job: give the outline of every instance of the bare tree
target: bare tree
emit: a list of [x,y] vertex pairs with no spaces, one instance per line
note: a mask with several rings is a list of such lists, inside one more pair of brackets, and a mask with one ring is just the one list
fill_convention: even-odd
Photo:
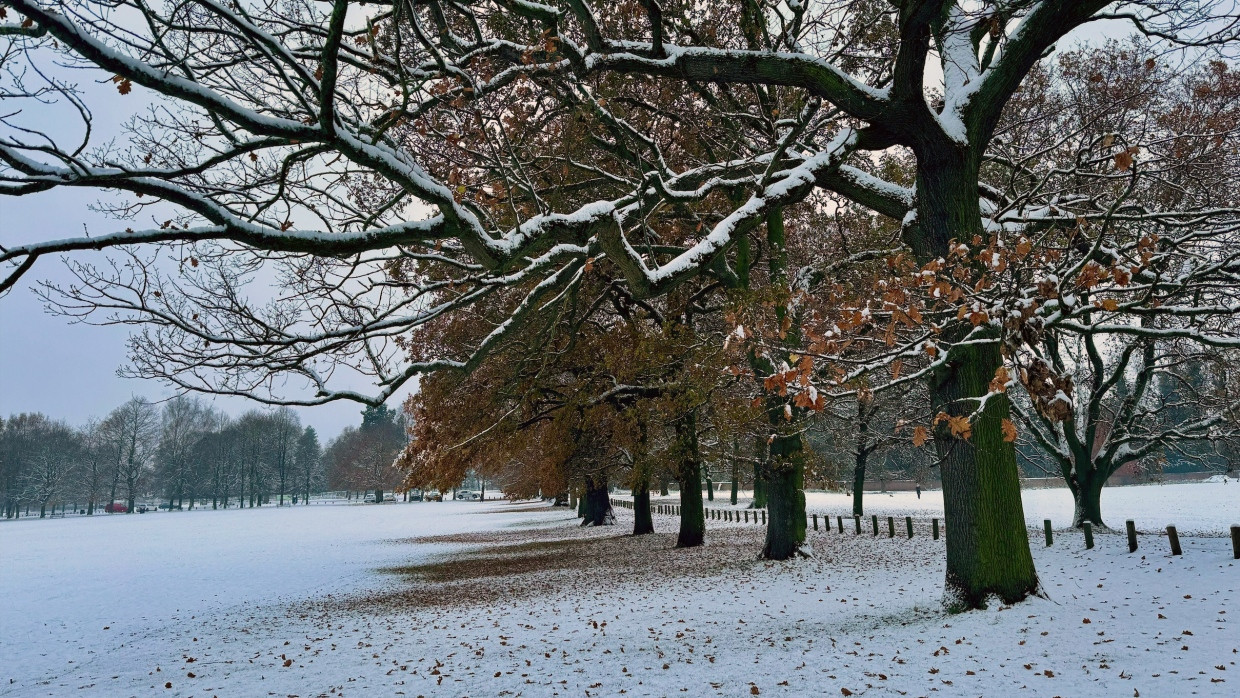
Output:
[[184,500],[186,494],[191,494],[195,470],[193,459],[193,447],[218,421],[218,414],[199,399],[186,396],[177,396],[165,403],[162,410],[159,440],[156,456],[157,474],[171,510],[175,502]]
[[38,505],[40,519],[46,516],[49,505],[54,506],[70,493],[73,482],[80,474],[80,463],[82,456],[82,444],[78,433],[63,422],[47,420],[41,423],[33,434],[33,447],[29,454],[29,462],[23,473],[23,482],[28,498]]
[[[1071,377],[1078,388],[1084,388],[1085,399],[1076,400],[1071,413],[1059,420],[1048,418],[1024,400],[1016,400],[1017,412],[1031,439],[1050,455],[1073,495],[1075,504],[1073,525],[1105,526],[1101,506],[1101,490],[1113,473],[1131,463],[1161,457],[1166,449],[1192,452],[1196,444],[1225,443],[1237,437],[1240,396],[1230,390],[1232,363],[1216,351],[1204,351],[1192,343],[1163,341],[1148,336],[1123,345],[1103,335],[1065,336],[1048,332],[1044,348],[1058,374]],[[1182,391],[1183,398],[1175,398],[1157,388],[1171,382]],[[1184,374],[1213,374],[1201,380],[1188,380]]]
[[301,493],[305,505],[309,505],[311,492],[323,484],[322,461],[322,455],[317,434],[313,427],[307,426],[298,438],[294,455],[296,470],[297,491]]
[[134,397],[111,412],[101,424],[102,433],[113,464],[109,503],[116,501],[118,491],[123,485],[128,513],[133,513],[137,498],[148,483],[154,456],[159,444],[160,415],[155,406],[144,398]]

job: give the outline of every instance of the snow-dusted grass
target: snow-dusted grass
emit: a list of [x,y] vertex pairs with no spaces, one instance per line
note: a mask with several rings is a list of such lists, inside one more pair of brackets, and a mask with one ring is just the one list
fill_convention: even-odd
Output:
[[939,609],[944,545],[920,533],[913,541],[811,531],[814,559],[783,563],[757,561],[761,527],[708,523],[708,545],[696,550],[674,550],[675,518],[656,516],[656,536],[626,537],[632,512],[619,510],[617,527],[582,531],[571,513],[540,504],[438,503],[218,512],[21,522],[0,526],[4,563],[0,568],[0,696],[52,695],[445,695],[753,695],[895,695],[1230,696],[1240,682],[1239,564],[1231,559],[1229,541],[1216,537],[1184,537],[1185,556],[1170,558],[1161,539],[1143,538],[1141,551],[1129,555],[1121,535],[1102,535],[1091,552],[1066,534],[1049,550],[1035,541],[1034,552],[1049,598],[950,617]]
[[[1101,501],[1104,520],[1112,527],[1122,529],[1126,519],[1133,519],[1140,532],[1162,532],[1167,525],[1175,525],[1181,534],[1187,532],[1203,535],[1227,535],[1230,525],[1240,525],[1240,483],[1233,478],[1225,484],[1221,477],[1211,482],[1142,485],[1104,488]],[[865,492],[863,502],[867,517],[871,515],[922,518],[943,517],[943,498],[941,490],[924,490],[919,500],[915,492]],[[1050,518],[1055,529],[1071,527],[1074,500],[1066,487],[1021,490],[1025,519],[1031,527],[1041,528],[1043,520]],[[849,518],[852,510],[852,495],[836,492],[811,491],[807,493],[807,512]],[[726,490],[706,505],[713,508],[730,508]],[[743,492],[735,508],[745,509],[750,502],[751,492]],[[671,498],[652,497],[654,501],[676,503],[674,492]]]

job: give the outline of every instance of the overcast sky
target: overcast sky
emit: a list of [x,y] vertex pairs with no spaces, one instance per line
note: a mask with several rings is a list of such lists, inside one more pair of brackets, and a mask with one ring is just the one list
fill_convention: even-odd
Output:
[[[66,280],[69,275],[60,259],[48,258],[41,260],[6,297],[0,298],[0,414],[37,411],[80,425],[92,416],[101,417],[135,394],[159,401],[176,393],[159,382],[119,377],[115,372],[126,360],[127,328],[71,324],[66,318],[46,313],[31,288],[37,280]],[[23,241],[56,239],[81,234],[84,225],[92,235],[115,229],[115,223],[88,209],[95,196],[87,192],[59,191],[14,199],[0,196],[0,244],[8,245]],[[297,408],[303,423],[314,426],[324,442],[346,426],[359,423],[362,406],[348,401],[311,408]],[[235,416],[249,409],[265,409],[256,403],[233,397],[207,397],[219,408]]]
[[[71,276],[59,258],[43,257],[0,302],[0,415],[24,412],[41,412],[77,425],[105,414],[134,395],[157,401],[172,397],[176,392],[160,382],[118,377],[117,369],[126,363],[127,328],[72,324],[68,319],[47,313],[31,289],[40,281],[67,281]],[[0,246],[114,232],[133,224],[117,221],[90,209],[106,192],[61,189],[17,198],[0,197]],[[122,133],[119,124],[148,105],[146,89],[135,85],[131,94],[122,98],[99,71],[70,71],[59,67],[58,74],[71,75],[87,93],[95,117],[92,143],[98,146]],[[346,426],[360,424],[361,404],[341,401],[312,408],[296,408],[303,423],[314,427],[324,443]],[[38,127],[54,132],[58,138],[75,137],[81,132],[78,122],[64,116],[64,110],[41,107],[33,119]],[[268,408],[240,397],[203,397],[234,417],[248,410]],[[78,259],[100,263],[105,258],[99,252],[84,252]],[[389,402],[397,408],[409,391],[402,391]],[[368,385],[347,386],[368,393]]]

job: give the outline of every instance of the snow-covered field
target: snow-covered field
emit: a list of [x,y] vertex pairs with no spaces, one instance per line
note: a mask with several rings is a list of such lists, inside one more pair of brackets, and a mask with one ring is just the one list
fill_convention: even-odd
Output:
[[[1104,519],[1111,527],[1123,529],[1125,519],[1133,519],[1140,532],[1164,532],[1166,525],[1175,525],[1182,535],[1186,532],[1204,535],[1227,535],[1229,525],[1240,525],[1240,482],[1231,477],[1225,484],[1221,477],[1212,482],[1161,484],[1103,488],[1101,502]],[[940,490],[926,490],[919,499],[914,492],[866,492],[863,497],[866,515],[922,518],[943,517],[943,498]],[[1025,519],[1031,527],[1040,528],[1044,519],[1050,519],[1054,528],[1062,529],[1071,527],[1073,512],[1073,498],[1067,487],[1023,489],[1022,496]],[[852,495],[835,492],[812,491],[807,493],[807,512],[848,519],[852,510]],[[712,508],[729,508],[727,490],[706,505]],[[738,498],[738,509],[746,509],[752,493],[745,491]],[[676,503],[676,495],[669,497],[652,497],[652,501]]]
[[[1225,537],[1184,537],[1184,557],[1171,558],[1163,538],[1143,537],[1141,550],[1129,555],[1122,535],[1098,535],[1098,548],[1085,552],[1074,534],[1063,534],[1049,550],[1035,538],[1034,554],[1049,598],[950,617],[938,608],[944,545],[921,534],[911,540],[810,532],[815,558],[787,563],[758,562],[761,528],[709,523],[707,546],[687,551],[673,550],[675,519],[656,516],[656,536],[627,537],[631,513],[620,509],[618,527],[582,530],[571,513],[536,503],[447,503],[317,507],[17,522],[0,525],[0,696],[129,695],[219,696],[822,695],[1232,696],[1240,685],[1240,568]],[[1192,514],[1202,530],[1220,531],[1240,515],[1234,485],[1169,485],[1147,501],[1160,509],[1149,521]],[[885,511],[914,506],[898,494]],[[1140,514],[1115,511],[1116,521]]]

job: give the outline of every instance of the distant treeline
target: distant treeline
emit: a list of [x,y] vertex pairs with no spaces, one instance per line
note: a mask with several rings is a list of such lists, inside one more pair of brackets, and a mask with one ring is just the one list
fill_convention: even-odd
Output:
[[323,449],[314,428],[302,425],[296,413],[287,407],[272,411],[250,411],[234,419],[194,397],[180,396],[159,405],[135,396],[103,418],[77,427],[39,413],[23,413],[0,419],[0,498],[5,519],[37,511],[40,517],[66,507],[89,515],[113,511],[133,512],[141,502],[156,501],[168,509],[220,508],[308,502],[310,493],[326,489],[391,489],[401,481],[391,464],[404,442],[406,429],[396,414],[381,407],[366,410],[361,427],[348,428]]

